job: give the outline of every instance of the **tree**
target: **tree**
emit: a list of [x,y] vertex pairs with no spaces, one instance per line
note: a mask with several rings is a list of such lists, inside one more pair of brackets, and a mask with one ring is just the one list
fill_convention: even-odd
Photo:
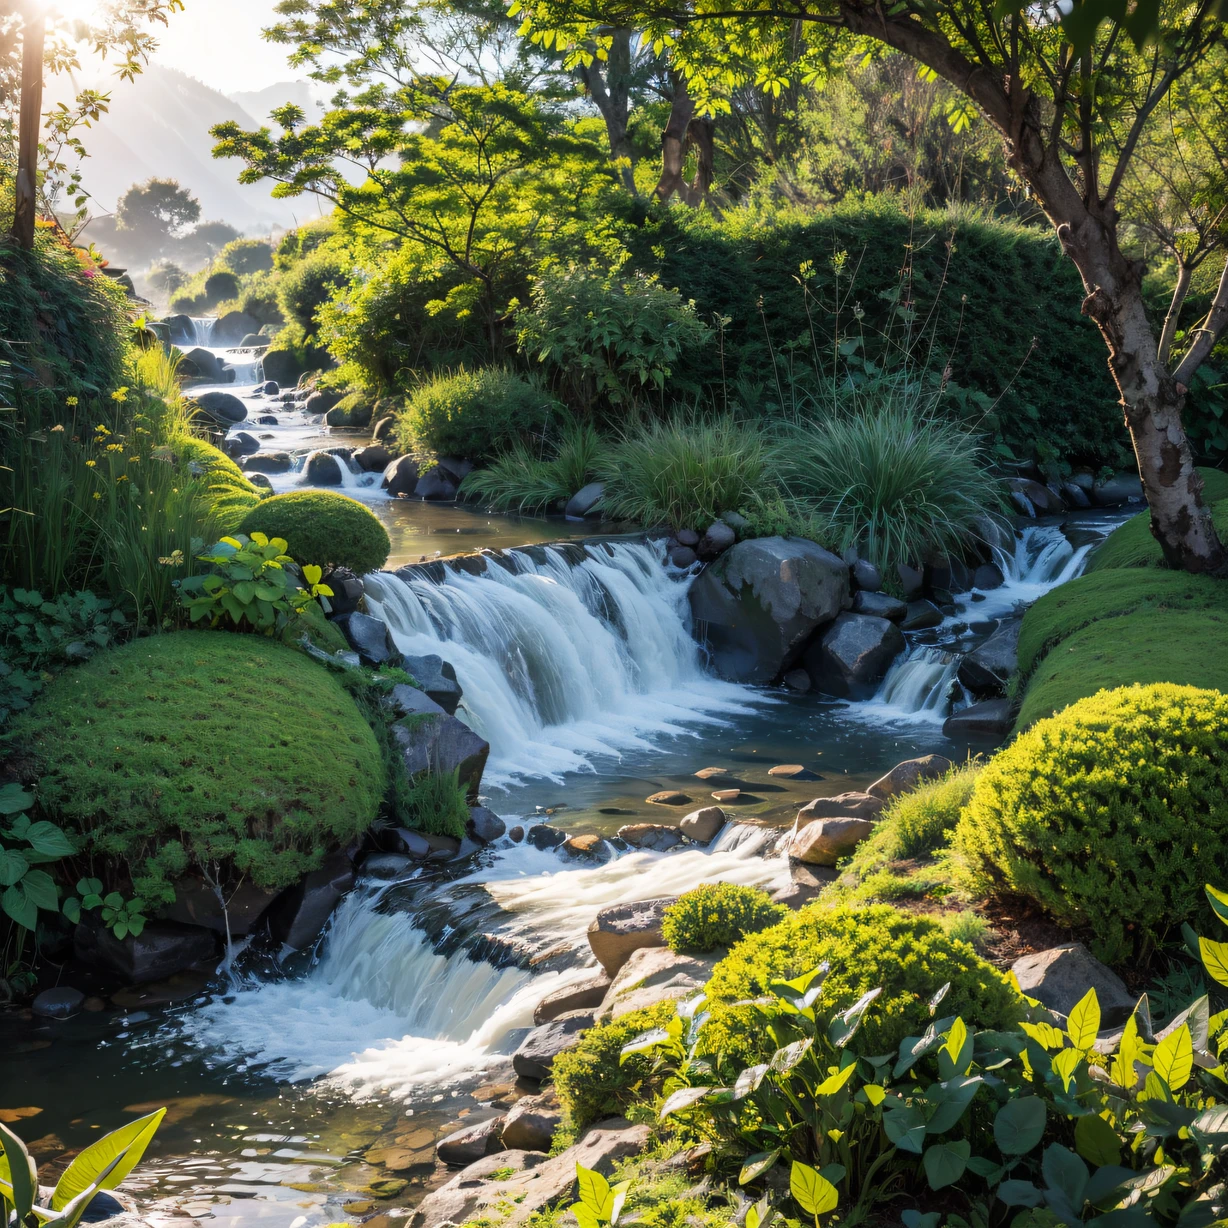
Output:
[[727,109],[730,89],[748,82],[775,94],[796,79],[819,83],[856,49],[872,55],[891,50],[905,53],[966,96],[1003,138],[1008,164],[1043,209],[1085,284],[1084,310],[1102,332],[1151,512],[1152,529],[1171,567],[1228,575],[1228,553],[1216,534],[1181,418],[1190,380],[1228,325],[1228,263],[1208,311],[1181,353],[1163,359],[1158,331],[1148,317],[1142,291],[1144,264],[1123,247],[1123,192],[1142,142],[1158,121],[1157,113],[1179,83],[1193,78],[1223,43],[1226,23],[1214,0],[1158,0],[1132,8],[1100,0],[1075,6],[1062,20],[1050,9],[1003,0],[897,0],[889,8],[874,0],[653,0],[513,0],[526,34],[584,59],[610,29],[633,25],[668,52],[700,107],[712,113]]
[[199,220],[202,211],[198,199],[174,179],[151,178],[143,183],[131,186],[118,202],[115,215],[117,235],[146,256],[164,256],[169,246]]

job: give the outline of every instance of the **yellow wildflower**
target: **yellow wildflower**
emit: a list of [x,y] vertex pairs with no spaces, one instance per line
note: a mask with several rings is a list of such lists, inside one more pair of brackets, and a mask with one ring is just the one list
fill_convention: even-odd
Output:
[[126,401],[130,390],[127,386],[116,389],[111,395],[111,399],[121,404]]
[[86,466],[92,468],[96,467],[96,461],[92,459],[85,461]]
[[79,403],[79,399],[73,395],[66,398],[65,404],[69,407],[76,407]]
[[65,428],[62,424],[57,424],[51,428],[52,433],[63,433]]

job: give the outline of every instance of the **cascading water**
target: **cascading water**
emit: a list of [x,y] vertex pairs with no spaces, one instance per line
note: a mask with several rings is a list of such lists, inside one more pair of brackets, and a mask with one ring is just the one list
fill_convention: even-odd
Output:
[[873,699],[857,707],[859,714],[870,718],[920,720],[941,723],[949,715],[960,655],[932,646],[916,646],[905,652],[893,663]]
[[191,320],[193,327],[196,346],[207,348],[211,347],[214,328],[217,322],[216,317],[196,318],[192,316]]
[[766,700],[745,688],[715,679],[704,670],[698,646],[690,634],[685,583],[668,575],[659,545],[616,541],[567,550],[553,547],[487,558],[479,574],[447,568],[441,582],[414,568],[368,576],[364,581],[369,611],[387,621],[399,650],[413,656],[436,654],[451,662],[464,689],[463,718],[492,745],[484,783],[496,789],[530,776],[561,780],[565,773],[590,769],[593,757],[649,748],[663,738],[691,732],[694,725],[720,723]]

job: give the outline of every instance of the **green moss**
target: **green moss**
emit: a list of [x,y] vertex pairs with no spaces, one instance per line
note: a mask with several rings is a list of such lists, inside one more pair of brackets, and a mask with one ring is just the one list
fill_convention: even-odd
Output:
[[1003,976],[962,942],[949,938],[937,923],[885,906],[833,907],[819,900],[770,930],[744,939],[716,966],[707,990],[712,1016],[704,1032],[703,1045],[708,1052],[734,1051],[747,1060],[767,1060],[773,1048],[762,1032],[761,1018],[752,1006],[738,1005],[766,993],[772,981],[794,977],[828,961],[831,966],[819,1004],[819,1027],[873,988],[884,990],[854,1041],[858,1053],[875,1054],[893,1051],[906,1035],[920,1035],[930,1021],[928,1002],[945,983],[951,982],[943,1010],[975,1021],[983,1028],[1005,1027],[1015,1022],[1020,1001]]
[[206,487],[211,508],[217,527],[225,533],[234,532],[248,512],[261,502],[261,494],[234,462],[217,448],[205,441],[194,437],[184,437],[174,445],[179,456],[193,471],[200,470],[199,479]]
[[180,632],[136,641],[102,654],[53,681],[35,706],[13,725],[12,740],[39,765],[38,804],[46,816],[82,833],[87,854],[108,859],[131,874],[136,893],[158,905],[172,899],[171,883],[190,866],[220,865],[230,881],[242,874],[264,889],[282,888],[319,865],[325,852],[359,836],[374,820],[385,784],[375,735],[335,676],[296,651],[259,637],[217,632]]
[[343,565],[359,575],[381,569],[392,547],[387,531],[377,517],[364,505],[349,497],[326,491],[305,490],[276,495],[264,500],[244,518],[238,529],[248,535],[257,532],[287,540],[289,555],[301,564],[313,564],[326,568]]
[[785,907],[772,902],[767,892],[759,888],[726,883],[704,884],[685,893],[664,911],[663,934],[668,946],[676,952],[707,952],[732,945],[748,934],[759,932],[783,921],[789,912]]
[[376,399],[368,392],[357,390],[349,393],[332,409],[325,414],[325,424],[331,427],[350,428],[362,428],[371,424]]
[[[1228,696],[1214,691],[1165,684],[1103,691],[1034,726],[988,763],[956,830],[955,848],[974,891],[1020,894],[1040,904],[1061,924],[1088,928],[1101,958],[1117,959],[1145,953],[1184,921],[1206,921],[1203,886],[1213,869],[1228,864]],[[1134,618],[1154,628],[1155,618],[1133,616],[1112,621],[1119,636]]]

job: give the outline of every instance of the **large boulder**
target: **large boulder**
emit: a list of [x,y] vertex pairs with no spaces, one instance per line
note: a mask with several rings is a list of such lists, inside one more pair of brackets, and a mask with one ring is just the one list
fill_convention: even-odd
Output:
[[913,631],[927,629],[939,626],[944,620],[944,616],[941,610],[930,601],[923,599],[908,601],[906,615],[900,625],[903,631]]
[[204,927],[224,938],[229,933],[232,938],[244,938],[256,930],[265,912],[276,899],[276,892],[263,890],[246,879],[232,891],[227,892],[224,907],[215,890],[198,877],[186,877],[174,883],[175,898],[164,912],[164,919],[185,925]]
[[450,663],[435,655],[404,656],[403,667],[414,679],[422,690],[449,714],[454,715],[463,696],[463,692],[454,668]]
[[66,986],[41,991],[31,1002],[31,1010],[34,1015],[43,1018],[61,1020],[70,1018],[79,1013],[85,1000],[85,995],[81,990]]
[[507,1149],[500,1136],[506,1119],[501,1115],[465,1127],[442,1138],[436,1145],[436,1153],[440,1161],[451,1167],[463,1168],[487,1156],[496,1154]]
[[1010,700],[1002,698],[981,701],[954,713],[943,723],[943,735],[953,741],[984,742],[997,744],[1005,739],[1013,725],[1013,714]]
[[692,996],[708,982],[718,957],[707,958],[677,953],[666,947],[642,948],[632,953],[609,987],[597,1012],[597,1019],[604,1021],[668,1001],[678,1001]]
[[245,457],[239,466],[247,473],[279,474],[290,471],[293,467],[293,459],[289,452],[276,452],[260,453]]
[[600,1006],[612,982],[606,973],[597,973],[580,982],[571,984],[553,991],[540,1001],[534,1010],[533,1021],[538,1027],[570,1012],[595,1009]]
[[272,348],[266,351],[262,359],[262,369],[266,380],[274,381],[282,387],[293,387],[305,370],[304,362],[297,354],[290,350]]
[[802,825],[800,815],[789,841],[788,851],[790,858],[807,864],[830,867],[853,852],[857,846],[873,832],[875,824],[865,819],[852,817],[822,819]]
[[798,827],[823,819],[854,818],[876,821],[885,805],[884,799],[868,792],[850,791],[836,795],[814,799],[799,810],[796,821]]
[[383,472],[393,460],[393,456],[387,447],[381,444],[373,444],[357,449],[354,453],[352,459],[362,472]]
[[899,794],[911,791],[925,781],[943,776],[952,766],[951,761],[945,757],[937,754],[931,754],[900,762],[866,789],[866,793],[885,801]]
[[772,537],[744,541],[730,548],[698,578],[688,594],[693,616],[703,627],[716,672],[731,680],[753,683],[771,683],[794,662],[815,630],[835,618],[849,599],[849,571],[842,559],[812,542],[799,538]]
[[115,938],[96,914],[86,914],[74,930],[74,953],[79,962],[116,975],[129,984],[141,984],[165,979],[176,973],[199,964],[214,965],[221,954],[221,941],[218,935],[208,928],[163,920],[149,920],[139,936],[130,934],[122,940]]
[[857,591],[854,595],[851,609],[854,614],[868,615],[888,619],[894,622],[901,622],[907,617],[908,607],[906,603],[885,593],[863,590]]
[[1132,503],[1141,503],[1145,497],[1138,473],[1118,473],[1113,477],[1093,487],[1090,500],[1097,506],[1106,507],[1117,507]]
[[216,347],[231,347],[240,345],[245,337],[251,334],[258,334],[261,326],[259,320],[241,311],[231,311],[216,319],[211,336],[212,345]]
[[427,501],[445,502],[455,500],[457,493],[457,486],[440,466],[436,465],[421,476],[414,489],[414,496]]
[[343,485],[344,479],[343,474],[344,458],[326,450],[317,450],[308,454],[304,466],[304,481],[307,485],[328,487]]
[[[395,434],[397,423],[396,417],[391,415],[378,418],[372,428],[372,443],[379,443],[391,440]],[[379,409],[380,401],[377,405],[377,413]]]
[[1021,957],[1011,966],[1022,993],[1038,1000],[1048,1008],[1066,1016],[1091,988],[1095,988],[1101,1009],[1103,1023],[1111,1026],[1125,1021],[1134,1009],[1135,999],[1118,976],[1098,960],[1080,943],[1071,943]]
[[540,1082],[549,1078],[555,1058],[578,1043],[582,1033],[594,1025],[595,1015],[587,1011],[572,1011],[557,1017],[553,1020],[530,1031],[514,1054],[512,1060],[513,1067],[518,1077]]
[[569,519],[578,520],[593,516],[599,515],[599,505],[604,492],[604,484],[599,482],[593,482],[584,486],[570,498],[566,505],[565,516]]
[[419,481],[420,471],[416,460],[411,456],[405,455],[392,460],[384,467],[381,488],[386,490],[392,497],[406,497],[412,495]]
[[239,398],[230,393],[221,391],[208,391],[200,394],[189,401],[189,410],[197,406],[204,416],[212,420],[224,430],[235,424],[244,420],[247,415],[247,408]]
[[319,389],[310,393],[304,404],[304,412],[309,415],[323,415],[336,406],[343,397],[342,393],[332,390]]
[[309,873],[296,885],[285,890],[269,909],[267,916],[271,936],[284,947],[297,951],[306,949],[316,941],[335,908],[354,883],[353,866],[346,852],[338,850],[329,855],[320,869]]
[[491,844],[505,835],[507,828],[503,819],[486,807],[476,806],[470,808],[470,812],[467,828],[470,835],[481,844]]
[[1065,510],[1065,505],[1060,495],[1051,488],[1031,479],[1023,478],[1010,478],[1007,482],[1008,490],[1013,493],[1022,494],[1039,514],[1059,514]]
[[662,852],[676,847],[683,842],[684,836],[678,827],[670,825],[646,823],[636,823],[620,827],[616,835],[629,845],[639,849]]
[[427,771],[446,774],[456,771],[471,803],[476,803],[482,776],[490,750],[489,744],[453,715],[436,716],[426,715],[395,724],[392,730],[410,779]]
[[906,646],[903,635],[895,623],[886,618],[865,614],[841,613],[804,655],[804,665],[816,690],[836,697],[862,699],[872,695],[894,659]]
[[179,365],[178,373],[181,377],[202,379],[214,382],[230,382],[226,373],[225,364],[209,350],[193,346],[184,353]]
[[501,1139],[505,1149],[548,1152],[552,1145],[554,1135],[562,1121],[562,1114],[558,1099],[552,1090],[538,1095],[525,1097],[516,1102],[503,1120]]
[[705,560],[713,560],[736,543],[737,535],[734,529],[724,521],[718,520],[709,526],[694,548],[699,558]]
[[390,662],[395,663],[401,659],[387,624],[380,619],[357,611],[334,618],[334,625],[338,627],[350,645],[367,665],[377,666]]
[[674,896],[614,905],[601,909],[590,925],[587,934],[589,943],[595,957],[609,976],[615,976],[635,950],[647,947],[666,947],[662,929],[664,910],[674,902]]
[[977,695],[988,695],[1002,692],[1011,676],[1018,670],[1018,644],[1022,620],[1014,619],[1002,624],[986,641],[964,657],[959,665],[958,678],[969,691]]
[[708,806],[692,811],[680,820],[678,826],[683,835],[695,843],[703,845],[709,844],[723,830],[728,818],[720,806]]
[[185,314],[172,314],[163,318],[161,323],[166,326],[170,341],[177,346],[194,346],[197,340],[195,325],[191,317]]

